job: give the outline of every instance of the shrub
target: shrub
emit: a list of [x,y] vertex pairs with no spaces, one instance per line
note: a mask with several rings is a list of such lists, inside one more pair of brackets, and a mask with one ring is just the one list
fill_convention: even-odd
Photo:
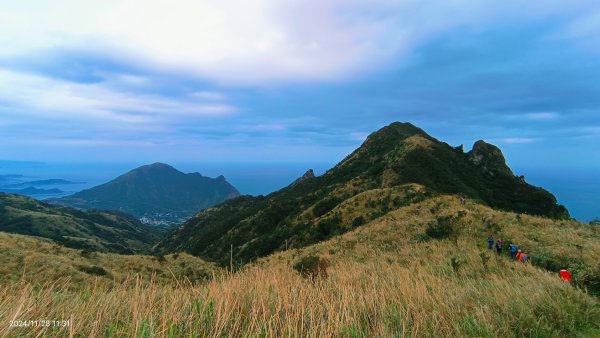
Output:
[[336,205],[340,203],[340,200],[336,198],[327,198],[318,202],[313,208],[313,213],[315,217],[319,217],[325,214],[333,209]]
[[333,235],[341,233],[342,221],[340,217],[336,215],[337,216],[327,218],[322,220],[317,224],[316,229],[317,230],[314,235],[317,240],[323,240],[328,238]]
[[366,222],[363,216],[362,215],[357,217],[353,220],[352,225],[353,227],[357,227],[362,225],[366,223]]
[[189,282],[193,284],[202,283],[210,279],[210,277],[211,277],[209,273],[201,269],[193,268],[188,266],[182,271],[181,276],[182,277],[186,278]]
[[457,216],[440,216],[434,221],[429,223],[425,233],[428,237],[436,239],[441,239],[452,238],[457,240],[460,230],[458,226],[457,220]]
[[80,256],[87,258],[90,258],[92,253],[90,250],[85,249],[80,251]]
[[83,272],[87,273],[91,275],[104,276],[108,275],[108,272],[103,268],[99,266],[90,266],[92,267],[84,266],[78,266],[78,269]]
[[488,270],[488,262],[490,258],[490,255],[485,251],[481,251],[479,256],[480,256],[481,261],[483,266],[486,271]]
[[460,268],[463,262],[459,258],[455,257],[451,257],[450,262],[450,264],[455,274],[458,274]]
[[413,238],[414,241],[418,243],[423,242],[425,242],[431,239],[430,238],[426,233],[418,233],[420,234],[416,234]]
[[327,268],[329,267],[329,263],[327,259],[320,257],[316,255],[308,255],[301,258],[293,265],[293,269],[300,273],[303,277],[308,279],[313,283],[319,278],[327,278]]

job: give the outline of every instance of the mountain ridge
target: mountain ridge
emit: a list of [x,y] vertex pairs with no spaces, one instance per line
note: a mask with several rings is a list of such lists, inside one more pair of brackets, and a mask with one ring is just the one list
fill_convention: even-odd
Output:
[[469,153],[439,141],[411,123],[395,122],[369,135],[362,145],[322,175],[298,181],[266,196],[237,198],[200,213],[175,230],[158,245],[158,249],[166,252],[185,251],[224,264],[231,253],[235,259],[247,261],[290,247],[302,247],[346,232],[397,208],[419,202],[438,195],[460,195],[497,209],[561,219],[569,217],[568,210],[555,202],[556,198],[546,190],[529,185],[522,178],[514,176],[506,164],[501,150],[480,140]]

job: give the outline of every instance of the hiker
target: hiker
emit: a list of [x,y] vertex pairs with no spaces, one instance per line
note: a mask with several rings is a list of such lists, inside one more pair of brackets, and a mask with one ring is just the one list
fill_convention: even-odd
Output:
[[496,243],[496,248],[498,256],[499,255],[501,254],[503,245],[503,241],[502,239],[498,239]]
[[519,261],[521,261],[522,257],[523,254],[521,249],[518,249],[516,256],[516,259]]
[[571,272],[566,269],[562,269],[559,274],[560,274],[561,281],[562,280],[566,282],[571,282],[571,277],[572,279]]
[[521,262],[523,263],[527,263],[528,258],[527,254],[523,252],[521,256]]
[[463,194],[462,196],[461,194],[460,199],[460,201],[461,205],[465,205],[466,203],[466,199]]
[[509,246],[509,250],[510,256],[512,260],[515,260],[517,252],[517,246],[512,243]]
[[490,235],[488,238],[488,249],[491,250],[493,249],[494,244],[494,240],[492,236]]

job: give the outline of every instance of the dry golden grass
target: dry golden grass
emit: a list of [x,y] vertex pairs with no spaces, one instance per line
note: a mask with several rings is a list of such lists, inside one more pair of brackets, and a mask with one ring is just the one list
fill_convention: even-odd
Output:
[[[484,248],[489,229],[483,222],[483,217],[493,220],[495,235],[511,238],[529,249],[532,256],[542,249],[549,255],[562,255],[563,249],[590,267],[599,261],[600,250],[597,230],[582,224],[522,216],[519,222],[515,214],[498,212],[478,205],[461,206],[453,196],[433,199],[397,210],[349,233],[310,247],[275,254],[234,274],[222,273],[203,284],[190,285],[182,279],[169,284],[148,281],[148,277],[131,278],[125,283],[90,282],[84,286],[80,283],[74,287],[68,282],[40,285],[31,281],[3,282],[0,288],[0,337],[33,336],[56,337],[72,336],[91,337],[224,337],[306,337],[434,337],[480,337],[525,336],[537,337],[600,336],[600,305],[598,298],[559,280],[557,274],[491,254]],[[419,236],[434,216],[463,211],[461,236],[456,240],[421,240]],[[332,262],[327,277],[312,283],[290,268],[297,259],[308,254],[318,254]],[[22,320],[72,320],[69,328],[9,328],[12,318]],[[554,231],[561,231],[561,240],[557,243]],[[451,266],[452,257],[459,262],[456,269]],[[580,245],[582,249],[569,251],[571,245]],[[481,261],[484,256],[490,257],[487,266]]]
[[[597,300],[548,274],[526,265],[516,265],[502,274],[482,274],[477,277],[457,275],[440,266],[439,258],[444,256],[443,250],[436,250],[435,257],[436,264],[411,264],[407,267],[395,262],[339,263],[332,268],[328,278],[312,284],[284,265],[254,266],[241,273],[217,278],[201,286],[164,287],[132,280],[130,284],[112,287],[91,285],[73,293],[61,285],[48,285],[40,288],[18,284],[0,288],[0,335],[12,336],[22,334],[60,337],[70,335],[98,337],[107,336],[161,337],[202,336],[218,337],[227,336],[313,336],[318,337],[349,336],[362,337],[385,336],[571,336],[578,332],[597,333],[600,314]],[[70,328],[8,328],[8,321],[14,318],[24,320],[30,319],[71,320]]]
[[108,284],[121,283],[137,274],[147,281],[153,278],[156,283],[173,283],[173,277],[183,280],[188,279],[195,281],[207,278],[220,270],[215,265],[184,253],[172,255],[159,256],[125,255],[90,252],[68,248],[59,245],[49,240],[21,235],[0,233],[0,284],[43,284],[49,282],[69,282],[68,285],[73,288],[92,283],[97,279],[96,275],[85,272],[85,268],[96,267],[103,268],[107,272],[97,282]]

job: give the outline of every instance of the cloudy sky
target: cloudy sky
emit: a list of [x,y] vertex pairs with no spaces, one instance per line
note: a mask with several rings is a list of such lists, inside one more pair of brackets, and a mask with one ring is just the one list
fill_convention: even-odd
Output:
[[108,0],[91,2],[76,0],[19,0],[0,3],[0,160],[116,161],[305,162],[335,162],[359,145],[369,133],[394,121],[410,121],[437,138],[469,149],[474,141],[481,138],[501,146],[512,164],[521,167],[600,168],[600,5],[595,1],[516,1],[448,0],[439,1],[383,0],[177,0]]

